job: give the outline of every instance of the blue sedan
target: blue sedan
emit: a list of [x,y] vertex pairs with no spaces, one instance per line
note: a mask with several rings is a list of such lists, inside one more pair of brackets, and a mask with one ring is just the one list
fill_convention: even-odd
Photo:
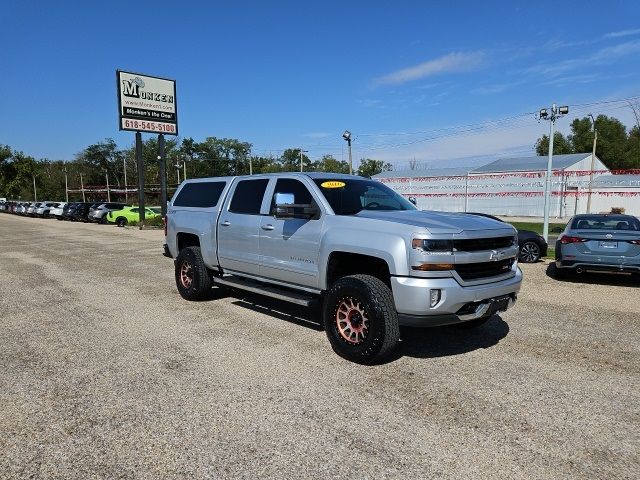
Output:
[[567,226],[556,242],[555,259],[555,277],[559,278],[571,273],[581,273],[585,271],[623,272],[640,276],[640,221],[635,217],[626,215],[610,214],[576,215],[568,222]]

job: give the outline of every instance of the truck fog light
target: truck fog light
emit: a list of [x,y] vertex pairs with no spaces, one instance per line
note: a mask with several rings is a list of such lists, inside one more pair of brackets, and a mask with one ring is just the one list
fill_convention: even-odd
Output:
[[432,308],[436,306],[440,301],[441,297],[441,290],[439,289],[430,289],[430,307]]

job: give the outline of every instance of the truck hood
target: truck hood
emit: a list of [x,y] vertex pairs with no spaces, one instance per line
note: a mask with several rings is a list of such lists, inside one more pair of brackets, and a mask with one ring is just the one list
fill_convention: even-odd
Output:
[[375,219],[424,228],[433,233],[459,234],[465,231],[490,230],[507,230],[513,233],[513,228],[508,224],[484,217],[480,216],[461,213],[456,213],[432,211],[409,210],[401,211],[379,211],[363,210],[354,216],[358,217]]

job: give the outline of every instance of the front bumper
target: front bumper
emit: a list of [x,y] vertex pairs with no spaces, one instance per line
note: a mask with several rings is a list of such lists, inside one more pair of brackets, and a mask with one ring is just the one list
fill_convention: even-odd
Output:
[[[517,267],[514,275],[509,278],[495,282],[463,287],[453,278],[436,278],[392,277],[391,284],[396,307],[401,325],[420,326],[437,326],[474,320],[511,307],[515,303],[522,281],[522,271]],[[438,304],[433,308],[429,306],[430,289],[439,289],[441,293],[441,298]]]

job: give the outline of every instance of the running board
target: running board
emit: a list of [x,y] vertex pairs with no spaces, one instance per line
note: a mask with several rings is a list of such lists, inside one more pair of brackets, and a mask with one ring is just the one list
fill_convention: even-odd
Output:
[[311,295],[297,292],[284,288],[280,288],[276,286],[267,285],[256,281],[234,276],[228,276],[224,277],[213,277],[214,284],[243,290],[280,300],[304,306],[309,307],[316,298]]

